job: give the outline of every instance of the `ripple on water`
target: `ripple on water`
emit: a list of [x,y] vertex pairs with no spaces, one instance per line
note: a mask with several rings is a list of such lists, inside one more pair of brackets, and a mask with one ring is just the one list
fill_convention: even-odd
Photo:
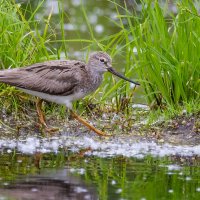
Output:
[[[168,143],[164,144],[158,144],[155,142],[151,142],[145,141],[137,142],[132,138],[127,139],[121,138],[103,139],[88,137],[82,137],[66,136],[64,135],[59,137],[45,138],[39,138],[33,136],[22,139],[15,140],[11,139],[0,139],[0,149],[11,153],[13,149],[17,149],[20,152],[28,154],[33,154],[36,152],[46,153],[51,152],[57,153],[62,148],[68,149],[74,152],[77,152],[82,149],[92,149],[84,153],[89,156],[93,155],[101,157],[112,157],[117,155],[121,155],[127,157],[143,158],[148,154],[154,157],[161,157],[173,155],[188,156],[200,156],[200,145],[192,146],[173,145]],[[180,166],[171,165],[167,166],[169,171],[180,170]]]

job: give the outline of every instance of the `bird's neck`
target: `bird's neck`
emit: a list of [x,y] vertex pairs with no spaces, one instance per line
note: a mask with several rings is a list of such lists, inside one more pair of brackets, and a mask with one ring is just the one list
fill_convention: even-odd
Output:
[[102,76],[105,71],[106,70],[102,70],[102,68],[97,66],[96,63],[90,62],[90,60],[86,66],[86,68],[91,74],[95,75],[94,74],[98,76]]
[[87,67],[87,71],[90,84],[92,84],[94,88],[93,88],[94,90],[99,87],[100,83],[101,84],[103,77],[103,73],[105,72],[99,71],[98,72],[97,67],[89,66],[85,66]]
[[94,68],[90,68],[86,71],[88,71],[88,75],[92,78],[90,79],[97,80],[102,80],[103,76],[103,74],[104,72],[96,70]]

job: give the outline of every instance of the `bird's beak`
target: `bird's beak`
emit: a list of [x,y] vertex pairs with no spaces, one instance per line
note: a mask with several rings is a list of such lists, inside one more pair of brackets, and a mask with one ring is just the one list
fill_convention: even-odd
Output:
[[119,77],[120,78],[121,78],[136,85],[141,85],[139,83],[135,82],[130,79],[127,78],[123,75],[118,72],[114,69],[113,70],[112,66],[108,65],[110,66],[107,66],[107,70],[111,73]]

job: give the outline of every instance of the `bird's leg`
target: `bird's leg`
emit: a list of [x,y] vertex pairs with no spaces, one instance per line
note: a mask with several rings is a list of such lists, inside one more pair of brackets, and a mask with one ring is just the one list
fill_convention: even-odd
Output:
[[109,136],[103,132],[102,131],[97,129],[93,126],[90,124],[85,120],[78,115],[74,112],[71,110],[70,109],[71,115],[72,117],[76,119],[81,123],[87,127],[91,130],[98,134],[98,135],[103,136]]
[[39,120],[40,124],[42,124],[46,129],[47,127],[47,125],[45,121],[45,117],[43,111],[42,112],[42,107],[43,99],[39,99],[39,97],[36,102],[36,107],[37,113]]
[[53,132],[58,131],[58,128],[49,128],[46,123],[45,121],[45,117],[43,111],[42,112],[42,107],[43,99],[38,98],[36,102],[36,108],[39,120],[39,123],[44,127],[47,132]]

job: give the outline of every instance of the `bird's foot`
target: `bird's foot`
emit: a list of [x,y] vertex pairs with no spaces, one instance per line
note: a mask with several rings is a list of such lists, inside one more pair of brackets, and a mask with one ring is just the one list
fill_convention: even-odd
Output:
[[102,136],[107,137],[112,135],[109,135],[100,130],[96,128],[81,117],[72,111],[71,112],[71,116],[72,114],[73,118],[77,119],[78,121],[87,127],[91,130],[93,131],[100,136]]
[[100,136],[108,137],[112,135],[109,135],[106,133],[98,129],[93,126],[91,127],[90,125],[89,129],[93,131]]
[[50,127],[45,124],[37,123],[37,126],[43,135],[47,135],[46,134],[50,136],[59,131],[60,129],[56,127]]
[[50,128],[51,127],[45,127],[45,131],[51,134],[55,133],[55,132],[59,131],[59,128],[54,127]]

